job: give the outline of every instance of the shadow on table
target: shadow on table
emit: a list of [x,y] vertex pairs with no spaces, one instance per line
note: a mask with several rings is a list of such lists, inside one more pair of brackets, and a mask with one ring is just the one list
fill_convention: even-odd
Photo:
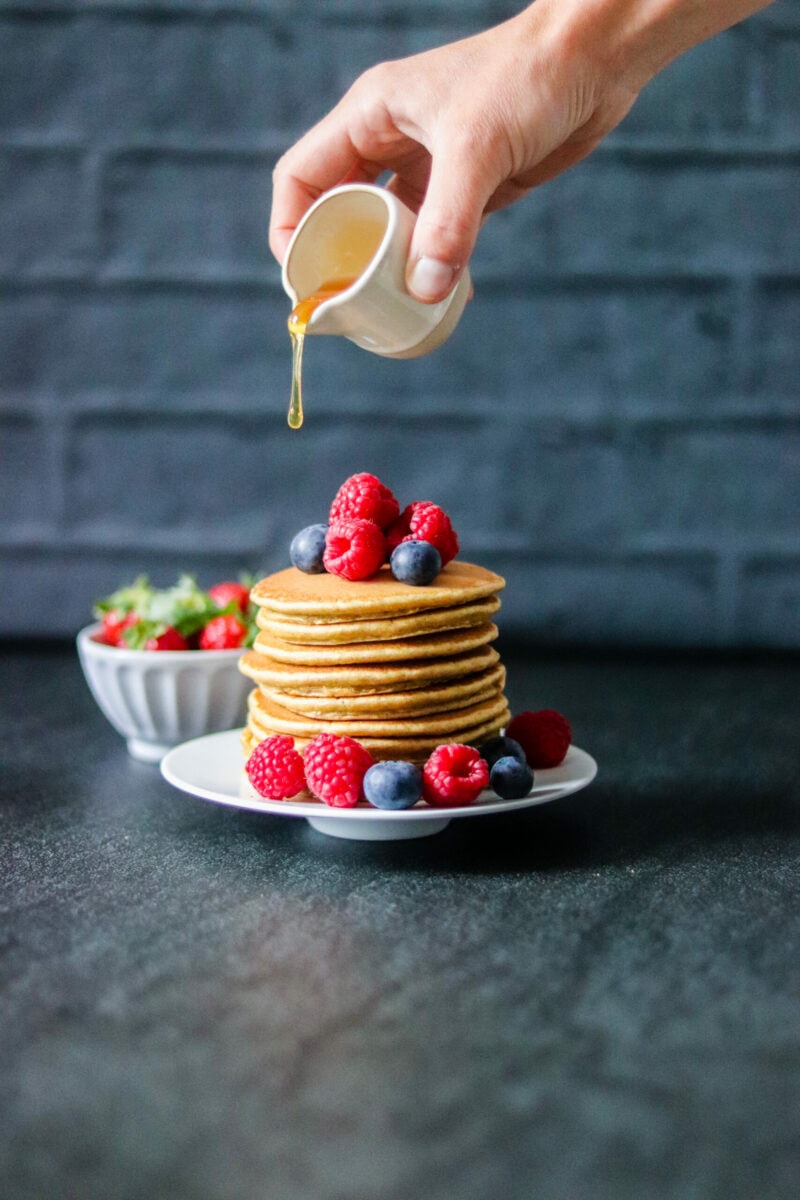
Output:
[[385,842],[364,842],[328,837],[297,821],[295,837],[303,853],[322,859],[417,871],[455,871],[475,873],[540,872],[653,862],[683,862],[701,856],[722,858],[747,846],[773,846],[788,853],[793,840],[800,844],[800,797],[787,786],[765,786],[759,789],[728,785],[689,793],[676,787],[633,790],[598,784],[548,806],[535,807],[515,813],[453,820],[443,832],[429,837]]

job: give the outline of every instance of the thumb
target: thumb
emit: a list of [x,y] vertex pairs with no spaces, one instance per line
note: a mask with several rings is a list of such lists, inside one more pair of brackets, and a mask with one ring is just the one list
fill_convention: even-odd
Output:
[[406,283],[409,291],[419,300],[431,303],[442,300],[450,293],[471,257],[483,217],[484,207],[496,184],[486,178],[483,172],[463,166],[465,157],[434,153],[426,195],[420,208],[411,241],[406,272]]

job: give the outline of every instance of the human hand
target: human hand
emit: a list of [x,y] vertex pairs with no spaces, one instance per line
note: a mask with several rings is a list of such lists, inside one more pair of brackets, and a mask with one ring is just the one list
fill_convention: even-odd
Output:
[[322,192],[344,182],[374,182],[387,170],[393,173],[386,186],[418,214],[407,266],[407,287],[421,300],[434,302],[448,294],[470,258],[485,215],[508,205],[589,154],[624,117],[647,80],[681,51],[765,4],[766,0],[710,0],[698,7],[693,0],[664,0],[656,6],[648,0],[537,0],[524,13],[480,34],[424,53],[372,67],[357,80],[338,104],[279,160],[274,173],[270,246],[280,262],[299,219]]

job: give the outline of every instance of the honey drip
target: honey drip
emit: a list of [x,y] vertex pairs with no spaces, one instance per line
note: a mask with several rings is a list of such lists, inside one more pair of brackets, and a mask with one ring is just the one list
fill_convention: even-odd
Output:
[[295,306],[288,319],[288,327],[292,345],[292,374],[290,400],[287,420],[290,428],[296,430],[302,427],[303,420],[302,383],[302,363],[304,340],[309,321],[316,310],[321,304],[344,291],[356,281],[352,278],[333,280],[324,284],[314,294],[299,301]]
[[292,347],[292,374],[290,400],[287,420],[290,428],[296,430],[302,427],[304,416],[302,398],[302,359],[305,333],[295,333],[290,331],[290,335]]

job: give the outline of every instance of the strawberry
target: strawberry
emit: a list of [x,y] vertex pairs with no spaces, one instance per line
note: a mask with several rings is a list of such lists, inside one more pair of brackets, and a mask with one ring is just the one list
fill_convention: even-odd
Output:
[[216,584],[208,589],[208,594],[217,606],[222,609],[226,608],[234,601],[241,613],[246,613],[248,609],[250,591],[248,587],[243,584],[232,581],[224,581]]
[[159,651],[182,651],[190,649],[190,644],[174,627],[169,626],[161,633],[146,640],[144,650]]
[[95,640],[114,646],[124,645],[124,632],[139,620],[138,614],[134,612],[123,612],[117,609],[111,609],[102,614],[102,627]]
[[211,619],[200,632],[199,639],[199,649],[204,650],[238,649],[242,646],[247,635],[247,626],[234,614],[230,613],[217,616]]

